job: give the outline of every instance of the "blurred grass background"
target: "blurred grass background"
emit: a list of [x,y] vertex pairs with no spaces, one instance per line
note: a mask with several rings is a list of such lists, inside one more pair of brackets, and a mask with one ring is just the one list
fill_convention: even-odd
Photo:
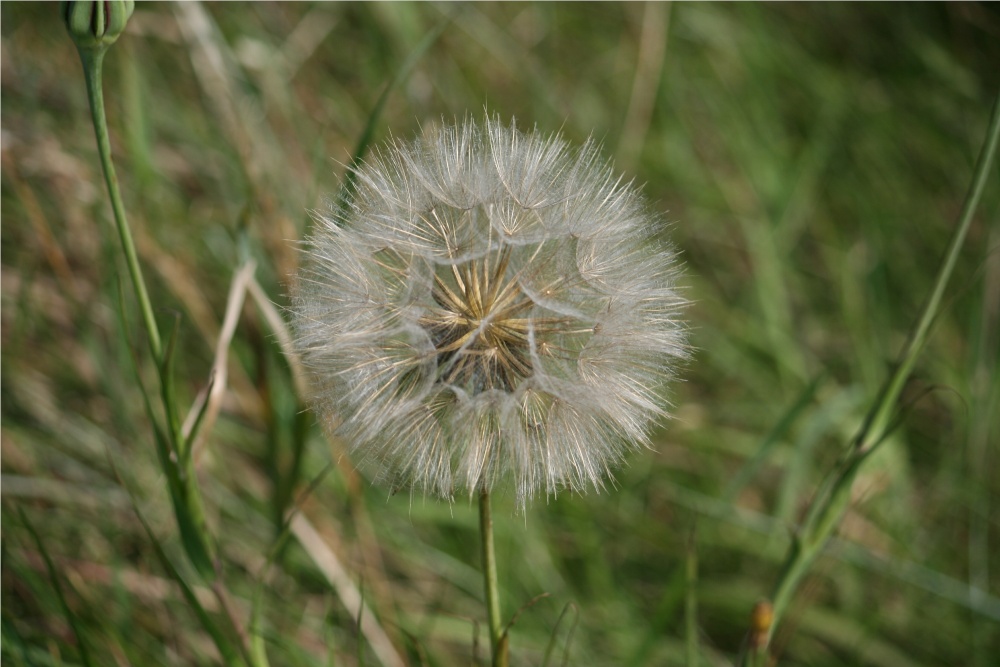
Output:
[[[513,631],[513,665],[538,665],[564,605],[574,604],[580,621],[570,638],[571,613],[555,632],[573,665],[685,665],[685,593],[694,591],[700,664],[729,664],[738,652],[754,601],[770,592],[799,513],[856,429],[927,296],[965,193],[1000,76],[1000,12],[986,4],[855,5],[575,4],[140,4],[105,66],[105,91],[119,179],[161,324],[180,316],[179,390],[185,405],[206,385],[233,275],[250,258],[267,297],[281,307],[312,210],[332,198],[380,95],[429,33],[444,28],[387,101],[373,138],[411,137],[424,125],[488,111],[581,142],[592,135],[670,220],[686,262],[694,359],[673,391],[676,417],[657,437],[656,450],[635,455],[607,494],[561,495],[514,517],[511,499],[497,498],[497,546],[506,615],[544,591],[551,595],[523,612]],[[116,316],[123,267],[101,178],[78,58],[52,4],[2,4],[2,659],[9,665],[81,665],[81,646],[98,665],[209,665],[218,654],[158,560],[111,465],[112,458],[172,559],[186,571],[128,350],[145,353],[129,292],[127,334]],[[1000,179],[995,168],[936,329],[907,391],[905,419],[859,482],[856,503],[774,641],[782,665],[992,665],[1000,651],[1000,372]],[[304,503],[304,513],[339,557],[404,660],[411,665],[469,665],[477,621],[480,665],[487,655],[474,509],[375,489],[352,470],[303,409],[271,326],[248,299],[229,353],[229,390],[200,462],[200,478],[238,616],[246,613],[284,510],[329,463],[337,464]],[[266,575],[264,626],[273,665],[378,664],[343,604],[299,542],[291,541]],[[45,566],[50,556],[69,615]]]

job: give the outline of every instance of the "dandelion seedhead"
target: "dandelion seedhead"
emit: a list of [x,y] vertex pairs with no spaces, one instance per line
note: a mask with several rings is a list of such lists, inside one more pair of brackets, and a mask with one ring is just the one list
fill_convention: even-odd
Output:
[[357,171],[357,189],[343,209],[318,217],[304,268],[295,283],[293,313],[298,347],[316,383],[315,407],[327,426],[349,443],[356,461],[384,482],[446,497],[492,489],[503,480],[512,480],[521,509],[536,492],[600,487],[629,449],[647,443],[652,424],[665,414],[663,388],[684,353],[684,328],[677,316],[684,303],[676,289],[677,255],[661,237],[663,222],[649,213],[636,188],[617,179],[592,143],[572,151],[565,142],[487,120],[483,127],[471,121],[430,131],[411,143],[394,142]]

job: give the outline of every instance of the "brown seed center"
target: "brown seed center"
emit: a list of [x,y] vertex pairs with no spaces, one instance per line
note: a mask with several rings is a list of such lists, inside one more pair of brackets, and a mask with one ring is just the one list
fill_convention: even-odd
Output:
[[440,267],[435,277],[433,297],[437,305],[421,319],[421,323],[430,333],[438,355],[439,378],[444,382],[458,384],[475,393],[490,389],[512,390],[520,380],[531,375],[532,369],[528,345],[531,323],[527,315],[533,304],[508,273],[510,262],[510,248],[505,248],[492,255],[456,266],[452,265]]

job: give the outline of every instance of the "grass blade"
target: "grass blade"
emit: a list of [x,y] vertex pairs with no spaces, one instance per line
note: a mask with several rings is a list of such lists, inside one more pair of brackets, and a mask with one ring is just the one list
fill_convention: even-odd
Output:
[[199,600],[192,587],[187,582],[169,558],[139,507],[137,499],[133,493],[130,485],[126,484],[118,467],[110,455],[109,462],[116,477],[123,488],[128,492],[132,502],[133,511],[140,522],[154,550],[155,555],[170,577],[178,584],[185,600],[194,612],[203,628],[208,632],[223,658],[223,663],[229,667],[243,667],[238,651],[214,621]]
[[563,663],[564,667],[568,662],[569,651],[571,646],[574,633],[579,620],[579,610],[577,605],[572,602],[568,602],[563,608],[551,633],[542,662],[542,667],[548,667],[555,648],[560,628],[569,611],[573,611],[573,620],[567,635],[563,656]]
[[393,80],[386,85],[369,115],[368,119],[345,175],[344,181],[334,210],[342,214],[356,186],[357,171],[374,137],[375,130],[390,95],[405,81],[424,54],[434,43],[451,21],[450,17],[446,17],[430,30],[402,64]]
[[34,527],[25,514],[19,506],[18,511],[21,521],[30,534],[44,561],[62,610],[76,638],[81,661],[87,667],[93,665],[84,640],[84,634],[81,630],[76,616],[72,611],[67,601],[54,564],[43,542]]
[[885,436],[901,392],[928,337],[932,325],[940,310],[945,289],[957,262],[959,252],[964,242],[986,183],[1000,137],[1000,93],[994,102],[987,134],[976,163],[973,180],[966,196],[956,229],[936,278],[932,291],[910,336],[895,370],[885,383],[875,404],[853,444],[860,451],[866,451],[876,446]]
[[[181,536],[187,555],[199,573],[208,581],[214,577],[214,558],[201,499],[196,483],[192,483],[194,476],[193,463],[189,457],[184,468],[179,467],[179,458],[175,441],[171,440],[161,427],[153,408],[151,399],[142,380],[139,361],[134,349],[129,345],[129,356],[148,420],[152,428],[159,466],[167,479],[169,493]],[[123,287],[119,279],[118,288],[118,316],[124,342],[131,340],[125,316]]]
[[695,530],[692,530],[690,537],[685,560],[686,585],[685,600],[685,649],[687,667],[697,667],[699,659],[698,624],[698,593],[697,589],[698,573],[698,566]]
[[727,487],[723,495],[724,500],[728,503],[732,503],[743,489],[754,477],[774,447],[786,434],[814,397],[825,376],[821,375],[815,378],[800,394],[796,401],[783,415],[779,421],[760,444],[754,456],[744,465],[736,476]]
[[782,619],[799,584],[838,526],[849,504],[854,480],[863,463],[888,434],[903,387],[927,339],[932,323],[940,311],[943,294],[957,261],[958,253],[964,241],[986,182],[1000,136],[1000,94],[994,103],[986,137],[979,155],[973,177],[958,223],[931,293],[911,334],[895,370],[886,381],[858,434],[836,468],[826,478],[809,507],[804,521],[792,544],[773,594],[773,621],[768,632],[768,641]]

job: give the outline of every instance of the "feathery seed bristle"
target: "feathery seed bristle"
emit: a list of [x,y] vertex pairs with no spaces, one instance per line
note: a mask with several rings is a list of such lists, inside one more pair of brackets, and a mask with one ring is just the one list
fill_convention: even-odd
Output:
[[523,133],[490,119],[483,129],[472,121],[427,133],[412,143],[395,143],[358,171],[358,188],[344,214],[318,218],[306,264],[295,286],[293,317],[299,349],[315,377],[317,410],[326,423],[349,442],[360,463],[394,486],[407,486],[449,498],[461,490],[471,495],[511,478],[521,508],[535,493],[600,486],[632,446],[647,444],[650,427],[665,414],[662,389],[685,352],[676,253],[658,238],[659,219],[650,214],[635,189],[616,179],[590,143],[573,153],[562,140]]

